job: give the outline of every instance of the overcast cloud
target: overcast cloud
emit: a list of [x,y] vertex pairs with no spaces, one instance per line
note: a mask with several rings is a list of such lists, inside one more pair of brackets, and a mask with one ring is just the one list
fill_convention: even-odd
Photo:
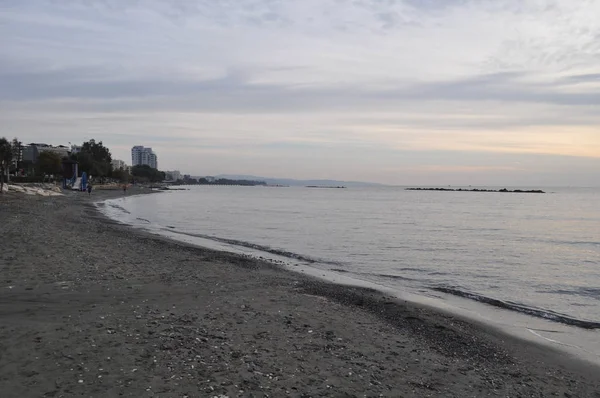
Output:
[[600,0],[187,0],[0,0],[0,136],[60,145],[92,138],[104,141],[116,157],[130,161],[129,148],[134,145],[152,146],[158,153],[160,169],[176,169],[196,175],[230,173],[303,178],[356,179],[396,184],[599,185],[600,161]]

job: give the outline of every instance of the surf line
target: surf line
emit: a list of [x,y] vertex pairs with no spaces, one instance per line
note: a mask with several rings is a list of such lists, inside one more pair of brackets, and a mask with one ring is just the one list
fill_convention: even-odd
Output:
[[566,346],[574,348],[580,349],[582,348],[578,346],[565,343],[563,343],[559,341],[545,337],[534,331],[528,328],[527,329],[527,330],[536,336],[543,339],[553,343],[555,343],[559,345]]

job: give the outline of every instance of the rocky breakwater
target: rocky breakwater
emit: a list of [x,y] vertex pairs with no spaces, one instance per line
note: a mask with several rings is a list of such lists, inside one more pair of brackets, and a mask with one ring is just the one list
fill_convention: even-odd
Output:
[[491,189],[470,189],[460,188],[456,189],[450,188],[425,188],[420,187],[416,188],[406,188],[406,190],[411,191],[432,191],[455,192],[487,192],[510,193],[546,193],[541,190],[523,190],[517,189],[513,190],[509,190],[505,188],[497,190]]
[[2,193],[13,193],[29,195],[46,196],[46,197],[53,196],[63,196],[62,189],[59,187],[52,184],[43,184],[21,185],[11,185],[5,184],[2,188]]

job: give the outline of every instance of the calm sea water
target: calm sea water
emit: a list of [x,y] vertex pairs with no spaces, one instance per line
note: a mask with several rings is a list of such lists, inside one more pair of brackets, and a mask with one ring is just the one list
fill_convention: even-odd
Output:
[[315,267],[388,287],[423,292],[442,292],[588,330],[600,330],[600,189],[546,189],[547,194],[527,194],[409,191],[399,188],[364,188],[330,189],[202,186],[188,190],[119,199],[107,202],[102,208],[111,217],[161,233],[219,243],[221,247],[277,254]]

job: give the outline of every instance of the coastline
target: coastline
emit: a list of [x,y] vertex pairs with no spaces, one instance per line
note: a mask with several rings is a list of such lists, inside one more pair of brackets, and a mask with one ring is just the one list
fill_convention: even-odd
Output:
[[479,396],[486,395],[519,396],[598,396],[600,378],[598,368],[552,349],[511,337],[497,330],[422,305],[395,300],[373,290],[337,285],[287,271],[276,265],[232,254],[197,247],[150,234],[107,219],[97,211],[90,201],[123,196],[117,192],[97,191],[92,199],[78,193],[56,198],[0,196],[0,221],[2,236],[7,236],[1,249],[0,332],[2,374],[0,387],[11,396],[68,396],[78,394],[142,396],[287,396]]

